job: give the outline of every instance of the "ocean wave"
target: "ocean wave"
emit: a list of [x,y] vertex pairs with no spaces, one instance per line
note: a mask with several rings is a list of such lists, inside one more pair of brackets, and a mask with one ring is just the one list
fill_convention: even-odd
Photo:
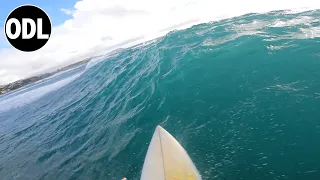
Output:
[[[0,109],[7,110],[0,113],[0,162],[0,175],[5,179],[23,178],[27,180],[44,179],[103,179],[118,180],[125,176],[129,179],[139,180],[144,157],[155,127],[160,124],[170,131],[189,153],[204,179],[276,179],[296,177],[303,179],[315,179],[320,175],[314,169],[320,165],[313,160],[320,148],[316,145],[319,138],[319,120],[318,101],[320,96],[319,71],[319,38],[317,34],[319,25],[316,19],[319,15],[319,11],[292,13],[281,11],[265,13],[257,13],[196,25],[189,28],[171,32],[157,39],[120,50],[115,53],[94,58],[86,67],[83,73],[69,75],[39,88],[31,89],[14,97],[0,100]],[[144,40],[140,38],[131,42]]]

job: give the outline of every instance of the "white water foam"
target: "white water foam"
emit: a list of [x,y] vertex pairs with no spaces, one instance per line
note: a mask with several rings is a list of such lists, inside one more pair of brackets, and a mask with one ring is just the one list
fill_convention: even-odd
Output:
[[5,95],[1,100],[0,98],[0,113],[15,108],[21,107],[29,104],[39,99],[47,94],[51,92],[59,89],[65,86],[79,77],[82,73],[81,73],[74,75],[48,85],[44,86],[28,91],[21,93],[19,93],[19,91],[13,93],[17,94],[18,95],[11,94],[7,99]]

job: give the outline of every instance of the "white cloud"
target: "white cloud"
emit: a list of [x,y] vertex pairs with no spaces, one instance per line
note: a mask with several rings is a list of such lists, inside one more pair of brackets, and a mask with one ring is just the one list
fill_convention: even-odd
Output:
[[62,8],[59,10],[68,15],[72,15],[73,13],[73,11],[68,9]]
[[62,12],[71,15],[70,19],[58,26],[54,27],[49,42],[41,50],[30,53],[24,53],[14,49],[0,49],[0,85],[5,84],[23,78],[55,69],[66,64],[81,60],[89,56],[96,55],[116,47],[132,45],[164,34],[174,28],[185,27],[197,23],[210,21],[251,12],[256,12],[303,7],[320,8],[320,0],[270,0],[264,3],[254,0],[245,0],[241,1],[235,0],[214,1],[210,0],[124,0],[83,0],[76,3],[73,10],[61,9]]

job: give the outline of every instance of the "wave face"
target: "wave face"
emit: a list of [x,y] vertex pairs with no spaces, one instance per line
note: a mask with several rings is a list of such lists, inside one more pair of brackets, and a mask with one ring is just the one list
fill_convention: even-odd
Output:
[[[81,73],[77,72],[53,78],[42,87],[25,89],[18,95],[11,94],[0,97],[0,176],[4,179],[21,179],[25,180],[56,179],[62,180],[83,179],[119,180],[123,177],[130,179],[139,179],[148,145],[156,125],[160,124],[176,137],[189,153],[204,179],[319,179],[320,125],[320,80],[320,10],[295,13],[282,11],[276,11],[265,14],[252,14],[194,26],[185,30],[173,31],[165,36],[151,42],[127,49],[115,55],[91,63]],[[33,95],[37,97],[28,101]]]

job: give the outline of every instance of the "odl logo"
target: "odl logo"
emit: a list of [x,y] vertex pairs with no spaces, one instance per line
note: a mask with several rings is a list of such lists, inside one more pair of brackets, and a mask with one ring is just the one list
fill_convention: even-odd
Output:
[[51,22],[47,14],[43,10],[38,7],[31,5],[25,5],[16,8],[10,13],[5,22],[5,32],[7,39],[12,46],[17,49],[26,52],[30,52],[35,51],[43,47],[48,41],[50,37],[52,28]]

